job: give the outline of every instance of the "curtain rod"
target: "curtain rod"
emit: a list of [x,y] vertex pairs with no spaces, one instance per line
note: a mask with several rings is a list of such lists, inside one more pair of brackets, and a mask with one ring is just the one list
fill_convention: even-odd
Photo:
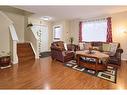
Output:
[[86,22],[90,22],[97,21],[106,20],[108,18],[106,17],[102,18],[98,18],[86,20],[82,20],[80,21]]

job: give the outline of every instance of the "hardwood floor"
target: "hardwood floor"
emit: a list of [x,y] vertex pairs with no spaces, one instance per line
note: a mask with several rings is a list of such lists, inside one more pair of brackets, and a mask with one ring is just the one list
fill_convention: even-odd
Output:
[[52,59],[49,57],[45,58],[41,58],[40,60],[32,60],[24,63],[20,63],[16,65],[13,65],[13,67],[5,69],[0,70],[0,89],[127,89],[127,64],[126,62],[122,62],[121,66],[118,70],[117,75],[117,82],[116,84],[87,74],[73,70],[64,66],[63,65],[61,62],[56,61],[52,62]]

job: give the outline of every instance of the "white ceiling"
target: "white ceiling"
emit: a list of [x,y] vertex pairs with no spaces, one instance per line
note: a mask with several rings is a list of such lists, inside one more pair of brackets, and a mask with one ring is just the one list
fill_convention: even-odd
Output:
[[68,19],[68,20],[75,19],[85,19],[101,16],[105,16],[116,13],[120,12],[127,11],[127,6],[99,6],[95,5],[97,6],[12,6],[14,7],[28,11],[34,13],[32,16],[38,18],[40,18],[42,16],[50,16],[55,20],[61,20],[65,19],[63,20]]

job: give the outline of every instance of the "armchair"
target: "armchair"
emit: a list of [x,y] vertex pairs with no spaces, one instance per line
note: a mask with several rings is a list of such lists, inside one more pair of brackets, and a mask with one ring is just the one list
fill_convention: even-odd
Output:
[[[56,41],[58,42],[54,42],[52,43],[50,49],[51,47],[51,55],[52,59],[55,59],[62,62],[66,62],[72,60],[74,56],[74,52],[69,50],[65,50],[64,46],[64,42],[62,41]],[[68,46],[68,45],[67,44],[67,46]]]

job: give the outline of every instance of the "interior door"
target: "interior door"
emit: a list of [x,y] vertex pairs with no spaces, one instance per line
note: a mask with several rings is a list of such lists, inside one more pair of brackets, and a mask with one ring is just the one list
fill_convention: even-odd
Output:
[[34,28],[33,31],[34,29],[33,33],[34,31],[39,38],[38,42],[39,46],[38,47],[39,53],[43,52],[48,51],[48,38],[49,40],[48,35],[48,27],[45,25],[34,25],[33,28]]
[[40,44],[41,42],[41,51],[39,52],[43,52],[48,51],[48,38],[49,40],[48,35],[48,27],[46,26],[42,26],[40,27],[41,31],[41,39],[40,37],[41,41]]

